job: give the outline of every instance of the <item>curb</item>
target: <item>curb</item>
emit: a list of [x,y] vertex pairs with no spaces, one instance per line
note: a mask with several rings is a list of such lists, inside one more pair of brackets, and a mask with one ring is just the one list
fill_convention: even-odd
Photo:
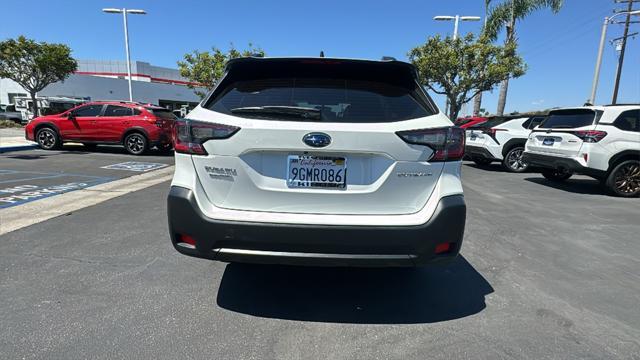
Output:
[[18,151],[29,150],[33,149],[38,148],[38,144],[31,144],[27,145],[18,145],[14,146],[0,147],[0,153]]

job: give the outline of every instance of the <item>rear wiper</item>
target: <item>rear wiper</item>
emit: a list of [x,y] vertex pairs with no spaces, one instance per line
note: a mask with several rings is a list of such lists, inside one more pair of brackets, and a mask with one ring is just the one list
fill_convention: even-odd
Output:
[[257,106],[253,107],[241,107],[229,110],[233,113],[240,113],[262,115],[282,115],[300,117],[306,119],[310,119],[319,120],[321,113],[319,109],[306,107],[284,106]]

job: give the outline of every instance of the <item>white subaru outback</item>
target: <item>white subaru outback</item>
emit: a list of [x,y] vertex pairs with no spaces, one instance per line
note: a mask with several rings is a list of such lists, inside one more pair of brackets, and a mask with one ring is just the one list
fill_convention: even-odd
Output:
[[543,168],[542,175],[550,180],[561,181],[568,179],[574,173],[589,175],[599,180],[614,195],[625,197],[640,196],[640,105],[610,105],[562,109],[551,111],[547,119],[531,133],[527,141],[523,158],[532,165]]
[[458,255],[463,238],[466,210],[460,176],[465,134],[443,115],[418,83],[416,69],[406,62],[310,58],[269,58],[247,57],[228,61],[224,76],[207,98],[182,121],[177,122],[174,135],[175,149],[175,173],[168,199],[168,219],[171,239],[176,250],[186,255],[229,262],[245,262],[348,266],[414,266],[434,262],[446,262]]

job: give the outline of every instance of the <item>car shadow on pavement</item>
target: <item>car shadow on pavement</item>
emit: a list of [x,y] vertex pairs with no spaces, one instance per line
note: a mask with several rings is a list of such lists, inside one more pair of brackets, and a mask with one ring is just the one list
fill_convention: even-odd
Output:
[[227,265],[218,290],[217,304],[224,309],[260,317],[319,322],[377,324],[398,324],[431,323],[461,318],[478,313],[485,308],[485,296],[493,292],[491,285],[462,256],[458,256],[450,265],[419,268],[333,268],[232,264]]
[[[136,155],[131,155],[126,151],[124,147],[115,145],[100,145],[90,149],[82,145],[64,145],[59,151],[69,154],[80,154],[80,155],[96,153],[113,154],[118,154],[132,156]],[[137,155],[142,157],[147,156],[174,156],[173,150],[159,150],[154,148],[154,149],[149,150],[142,155]]]
[[606,195],[606,191],[596,179],[570,179],[563,181],[555,181],[549,180],[541,176],[542,177],[534,177],[524,178],[524,180],[537,184],[542,185],[569,192],[588,195]]
[[463,164],[470,167],[487,171],[496,172],[502,172],[506,173],[505,169],[502,167],[501,163],[497,162],[485,165],[479,165],[472,162],[464,162]]

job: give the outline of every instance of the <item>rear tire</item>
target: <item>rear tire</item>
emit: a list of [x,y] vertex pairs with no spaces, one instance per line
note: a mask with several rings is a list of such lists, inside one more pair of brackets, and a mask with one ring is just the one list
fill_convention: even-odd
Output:
[[636,160],[628,160],[620,163],[615,166],[606,179],[605,184],[606,189],[613,195],[621,197],[636,197],[640,196],[640,161]]
[[124,140],[124,146],[127,151],[128,152],[133,155],[142,155],[147,151],[148,147],[148,142],[146,137],[142,134],[138,132],[134,132],[127,135]]
[[511,149],[506,153],[502,163],[504,169],[510,172],[519,173],[523,172],[527,170],[529,166],[529,164],[523,161],[522,156],[523,158],[524,147],[516,146]]
[[54,150],[60,148],[61,144],[60,138],[55,130],[49,127],[45,127],[38,130],[36,134],[36,142],[38,143],[39,147],[45,150]]
[[472,158],[472,160],[476,165],[481,166],[486,166],[492,163],[492,160],[490,159],[482,158],[476,157],[478,158]]
[[572,175],[571,173],[566,171],[567,170],[555,169],[549,169],[547,170],[543,170],[541,173],[545,178],[552,181],[556,181],[560,182],[569,179]]

